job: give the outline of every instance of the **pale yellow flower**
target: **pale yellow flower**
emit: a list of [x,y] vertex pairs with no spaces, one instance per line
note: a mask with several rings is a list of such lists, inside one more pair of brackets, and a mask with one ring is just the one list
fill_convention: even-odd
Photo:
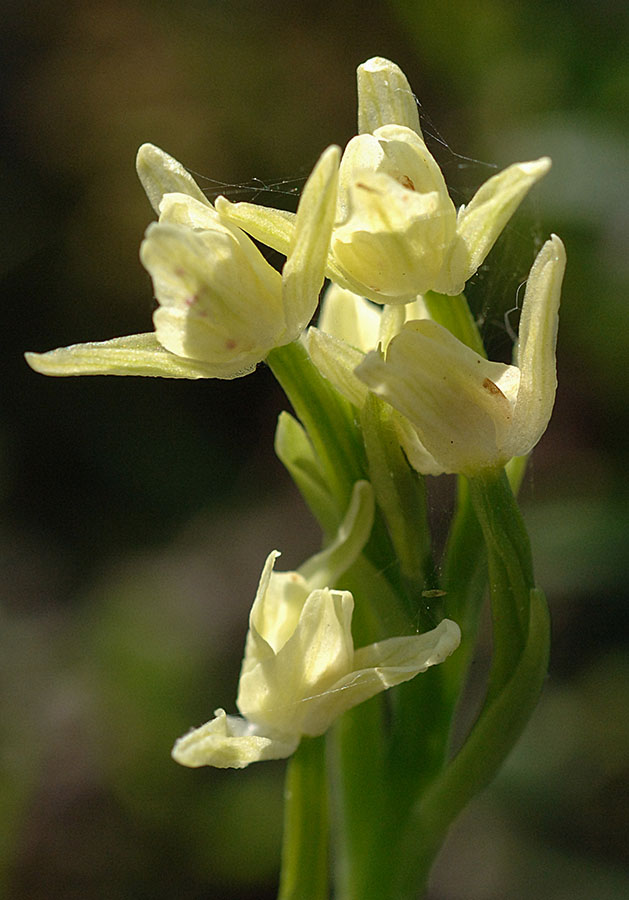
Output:
[[149,226],[141,250],[141,260],[151,274],[159,306],[154,315],[155,332],[62,348],[43,354],[27,353],[27,361],[37,371],[51,375],[107,374],[199,378],[235,378],[251,372],[274,348],[297,340],[315,312],[323,279],[335,206],[339,151],[335,146],[327,149],[318,161],[302,193],[282,275],[270,266],[248,236],[218,214],[183,167],[153,145],[143,145],[138,155],[138,171],[149,198],[159,211],[159,221]]
[[355,375],[403,415],[413,427],[421,443],[444,472],[473,475],[482,470],[504,465],[510,458],[527,454],[539,440],[546,428],[552,412],[557,384],[555,354],[561,286],[565,267],[565,250],[560,239],[553,235],[541,249],[530,272],[523,303],[514,366],[488,361],[463,344],[442,326],[427,318],[407,323],[389,344],[386,359],[378,352],[370,352],[357,367]]
[[449,196],[443,175],[419,133],[403,125],[385,125],[368,134],[361,134],[353,138],[346,147],[340,166],[337,220],[332,236],[331,252],[347,286],[373,300],[386,303],[404,303],[429,290],[450,295],[460,294],[467,280],[476,272],[526,193],[550,168],[550,160],[545,157],[533,162],[517,163],[489,179],[477,192],[468,205],[457,210]]
[[[514,164],[485,181],[468,204],[456,209],[451,200],[441,170],[427,148],[420,129],[416,100],[403,73],[394,63],[377,56],[358,67],[358,135],[350,140],[341,159],[337,208],[326,275],[339,286],[382,304],[403,304],[428,291],[458,296],[487,256],[505,226],[530,189],[551,168],[549,157]],[[222,196],[215,203],[222,216],[280,252],[287,252],[295,222],[293,214],[245,203],[232,204]]]
[[347,514],[334,543],[295,572],[275,573],[273,569],[278,552],[274,551],[267,557],[249,619],[249,626],[236,703],[242,716],[227,716],[222,708],[215,711],[214,719],[179,739],[172,750],[174,759],[184,765],[195,767],[205,765],[241,768],[254,761],[290,756],[303,737],[323,734],[344,711],[444,660],[458,645],[461,636],[457,625],[447,619],[429,633],[394,637],[355,650],[351,630],[354,599],[349,591],[330,589],[322,585],[333,582],[360,552],[371,530],[374,497],[367,482],[358,482]]

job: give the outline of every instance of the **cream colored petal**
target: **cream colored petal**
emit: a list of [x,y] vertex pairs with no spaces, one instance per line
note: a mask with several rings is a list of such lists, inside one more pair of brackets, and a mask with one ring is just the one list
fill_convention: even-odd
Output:
[[241,228],[254,238],[266,244],[283,255],[288,255],[295,228],[296,213],[269,208],[246,202],[233,203],[220,195],[215,202],[215,208],[224,219]]
[[378,353],[369,353],[356,371],[357,376],[410,420],[417,431],[421,443],[444,471],[468,473],[506,463],[504,449],[505,435],[510,426],[513,412],[513,402],[519,371],[513,367],[487,361],[462,344],[450,333],[432,320],[408,322],[397,337],[390,343],[386,363]]
[[405,321],[409,321],[431,317],[426,304],[424,297],[420,295],[413,300],[406,304],[405,311]]
[[145,143],[139,148],[136,159],[136,170],[148,198],[156,213],[159,213],[159,206],[164,194],[175,192],[184,193],[196,199],[209,207],[210,203],[187,170],[175,159],[153,144]]
[[308,329],[307,338],[308,351],[313,362],[322,375],[330,381],[342,395],[360,409],[364,404],[367,394],[367,388],[354,373],[356,368],[364,358],[364,354],[347,343],[316,328],[312,327]]
[[345,224],[335,229],[332,238],[332,252],[337,263],[344,273],[364,286],[362,293],[369,298],[384,302],[405,303],[432,287],[432,283],[442,266],[444,252],[447,244],[446,223],[441,211],[439,197],[436,192],[422,194],[406,189],[388,175],[365,173],[350,189],[350,214]]
[[357,175],[366,172],[375,173],[379,172],[384,161],[384,151],[380,142],[371,134],[360,134],[352,138],[345,147],[340,164],[338,193],[337,216],[337,223],[344,224],[350,212],[350,190],[356,179]]
[[[223,219],[241,228],[248,234],[284,255],[288,254],[295,229],[296,213],[274,209],[243,202],[232,203],[220,195],[216,200],[215,207]],[[348,290],[361,290],[360,286],[345,277],[330,255],[327,262],[326,276]]]
[[407,311],[410,304],[388,304],[383,307],[380,319],[380,326],[377,344],[367,348],[372,350],[378,347],[385,355],[391,340],[398,333],[405,322],[407,317]]
[[533,185],[549,171],[552,161],[546,156],[535,161],[513,164],[484,183],[466,207],[462,207],[457,217],[456,238],[453,242],[442,271],[433,288],[437,292],[453,295],[459,294],[463,289],[466,281],[477,271],[515,211]]
[[295,631],[304,606],[310,592],[306,580],[297,572],[273,572],[268,586],[263,596],[257,602],[250,618],[250,627],[246,643],[242,672],[248,671],[261,660],[268,658],[280,651]]
[[[256,664],[259,659],[272,658],[276,649],[273,645],[273,626],[277,615],[275,606],[273,602],[273,594],[269,595],[269,589],[272,579],[275,560],[281,555],[279,551],[273,550],[267,557],[265,562],[249,617],[249,631],[247,638],[244,664],[247,665],[248,658],[252,659]],[[269,610],[267,615],[266,609],[268,600]]]
[[263,258],[244,233],[232,234],[230,229],[195,231],[183,226],[159,223],[149,226],[140,254],[143,263],[151,275],[160,307],[153,316],[158,339],[169,351],[183,357],[202,360],[215,366],[223,373],[220,377],[233,377],[241,371],[255,367],[282,338],[284,330],[281,296],[280,276]]
[[414,192],[427,193],[435,191],[439,195],[442,215],[447,218],[449,236],[453,235],[456,225],[456,212],[448,192],[444,177],[436,161],[427,148],[422,138],[412,130],[398,125],[387,125],[378,129],[374,134],[382,148],[384,156],[379,171],[392,177],[404,187]]
[[386,688],[407,679],[403,672],[412,671],[416,674],[444,661],[459,646],[461,635],[459,625],[448,619],[444,619],[437,627],[427,633],[389,638],[355,650],[354,665],[358,671],[372,667],[380,671],[378,675]]
[[312,318],[318,303],[319,293],[323,284],[336,206],[340,148],[331,145],[321,156],[306,183],[299,202],[293,233],[285,265],[282,272],[282,292],[286,325],[286,342],[297,339]]
[[205,323],[203,319],[193,322],[189,313],[182,309],[170,307],[161,307],[152,314],[156,332],[160,343],[182,359],[189,359],[194,362],[194,357],[200,357],[199,362],[205,365],[211,377],[228,380],[251,374],[276,343],[272,340],[262,345],[249,340],[235,339],[230,332],[218,332],[212,328],[205,328]]
[[425,448],[421,442],[416,430],[405,416],[394,410],[395,415],[393,420],[398,440],[405,454],[410,465],[418,472],[423,475],[439,475],[444,473],[444,469]]
[[236,377],[244,372],[225,375],[218,373],[215,365],[179,357],[166,350],[158,341],[154,332],[132,335],[101,342],[91,342],[68,346],[44,353],[25,353],[28,364],[36,371],[46,375],[59,376],[86,375],[133,375],[153,377],[184,378],[193,379],[219,377]]
[[375,348],[378,342],[381,316],[381,309],[361,296],[331,283],[323,294],[317,327],[321,330],[364,352]]
[[513,456],[527,454],[538,441],[548,425],[553,408],[557,383],[555,353],[562,282],[566,263],[566,255],[563,243],[556,235],[552,235],[539,252],[529,275],[523,303],[519,329],[519,342],[517,354],[517,365],[521,371],[508,452]]
[[173,747],[172,756],[175,761],[189,767],[198,767],[206,765],[222,768],[243,768],[253,762],[274,759],[286,758],[294,752],[299,742],[299,735],[292,735],[286,739],[271,738],[258,733],[255,726],[240,717],[227,715],[223,709],[217,709],[213,720],[178,739]]
[[213,207],[183,193],[179,192],[172,192],[163,195],[159,205],[160,223],[165,223],[183,226],[196,231],[203,230],[215,231],[224,233],[228,230],[233,233],[232,227],[222,219]]
[[303,733],[314,736],[322,733],[344,712],[383,691],[413,678],[430,667],[444,661],[460,644],[460,628],[451,620],[443,620],[438,627],[425,634],[391,638],[368,646],[355,651],[351,672],[344,676],[318,697],[310,700],[308,712],[303,721]]
[[382,57],[373,57],[357,68],[358,106],[358,133],[374,131],[380,126],[392,123],[409,127],[421,135],[417,101],[403,72],[397,65]]
[[297,628],[302,611],[311,592],[337,582],[338,578],[350,567],[362,550],[370,535],[374,513],[374,500],[371,485],[366,481],[358,481],[354,486],[348,508],[333,540],[324,550],[310,558],[295,572],[275,572],[273,568],[275,560],[280,554],[275,550],[267,557],[250,615],[250,626],[243,665],[243,672],[248,671],[260,660],[269,658],[280,651]]
[[442,172],[420,136],[409,128],[397,125],[387,125],[377,129],[373,134],[361,134],[351,139],[344,152],[339,173],[339,197],[338,220],[343,225],[350,211],[350,191],[353,184],[362,177],[364,173],[387,175],[405,189],[420,194],[436,192],[439,198],[441,214],[447,227],[447,242],[454,236],[456,225],[456,211],[450,199]]
[[308,713],[312,700],[348,671],[353,657],[351,630],[353,599],[349,592],[324,590],[313,590],[305,603],[297,626],[292,636],[274,657],[263,660],[255,667],[241,674],[237,703],[238,708],[243,715],[268,733],[300,734],[304,731],[303,722]]

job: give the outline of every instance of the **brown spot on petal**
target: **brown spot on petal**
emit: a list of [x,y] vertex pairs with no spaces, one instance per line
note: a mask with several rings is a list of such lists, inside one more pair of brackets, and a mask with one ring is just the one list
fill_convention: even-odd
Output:
[[397,180],[404,187],[410,190],[415,191],[416,189],[411,179],[406,175],[400,175]]
[[356,182],[355,186],[368,192],[377,194],[381,193],[378,190],[361,182]]
[[198,295],[195,294],[190,296],[185,299],[185,304],[190,307],[194,305],[198,302]]
[[485,378],[482,385],[484,389],[494,396],[499,396],[506,400],[505,396],[498,386],[492,381],[488,378]]
[[185,276],[186,272],[182,267],[176,267],[174,270],[174,274],[178,277],[182,277]]
[[228,350],[233,350],[237,347],[237,342],[233,339],[230,338],[225,341],[225,348]]

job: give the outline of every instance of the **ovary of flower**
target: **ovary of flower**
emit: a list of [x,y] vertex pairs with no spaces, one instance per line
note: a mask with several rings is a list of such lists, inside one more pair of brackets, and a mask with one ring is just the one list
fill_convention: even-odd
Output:
[[429,290],[451,295],[459,294],[484,260],[509,219],[531,186],[549,170],[550,160],[546,157],[533,162],[514,164],[485,183],[468,204],[456,212],[440,169],[417,131],[403,125],[390,124],[378,128],[371,134],[361,134],[353,138],[346,147],[340,166],[337,220],[332,236],[331,257],[342,276],[343,285],[375,301],[387,303],[404,303]]
[[424,634],[392,638],[355,650],[351,633],[351,624],[354,602],[351,592],[325,589],[312,590],[304,577],[297,572],[277,574],[272,571],[277,554],[274,550],[267,559],[250,616],[250,624],[240,679],[237,705],[244,718],[228,716],[218,709],[213,720],[178,740],[173,750],[173,758],[185,766],[243,767],[256,760],[287,757],[294,751],[303,735],[314,736],[324,733],[343,712],[388,688],[408,680],[429,667],[443,661],[459,645],[460,631],[455,623],[444,619],[436,629]]
[[143,145],[138,155],[138,172],[151,202],[159,209],[159,221],[149,226],[141,248],[141,260],[151,274],[159,306],[154,315],[155,333],[139,334],[103,342],[76,345],[41,354],[27,354],[27,361],[36,370],[49,375],[97,374],[128,374],[194,378],[234,378],[250,373],[274,348],[297,340],[313,315],[323,281],[336,200],[340,149],[331,146],[323,153],[307,182],[301,197],[282,275],[270,266],[250,238],[236,226],[222,218],[203,195],[191,176],[175,160],[151,145]]
[[515,365],[507,365],[485,360],[434,321],[428,319],[407,323],[389,345],[386,361],[379,352],[370,352],[356,368],[357,377],[405,416],[414,428],[420,441],[444,472],[474,475],[483,470],[503,465],[512,457],[526,454],[534,447],[547,427],[553,408],[556,389],[555,352],[561,287],[565,265],[565,250],[560,239],[553,235],[541,249],[530,272],[523,303]]

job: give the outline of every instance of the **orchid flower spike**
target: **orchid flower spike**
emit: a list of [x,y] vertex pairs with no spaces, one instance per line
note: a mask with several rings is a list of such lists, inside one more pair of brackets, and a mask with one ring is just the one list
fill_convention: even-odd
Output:
[[154,312],[155,331],[101,342],[74,345],[42,354],[28,353],[25,358],[34,370],[51,375],[107,374],[229,379],[248,374],[275,348],[298,339],[314,313],[323,281],[336,200],[339,148],[332,146],[323,153],[307,181],[301,197],[282,275],[270,266],[245,232],[220,216],[185,169],[173,158],[149,143],[139,149],[136,169],[152,204],[159,214],[159,221],[150,225],[141,247],[140,258],[152,277],[159,308]]
[[354,371],[356,376],[370,389],[382,397],[404,416],[416,431],[419,440],[439,466],[442,472],[475,475],[483,470],[502,466],[511,458],[529,453],[545,431],[553,408],[557,384],[555,354],[561,288],[566,258],[563,243],[554,234],[540,250],[529,275],[522,308],[518,342],[512,365],[488,361],[463,344],[447,330],[431,319],[408,322],[390,342],[386,358],[378,351],[368,353]]
[[295,751],[303,735],[314,736],[324,733],[344,711],[444,660],[459,645],[460,628],[448,619],[426,634],[390,638],[355,650],[350,627],[355,600],[350,592],[328,588],[360,553],[370,533],[373,519],[373,493],[368,482],[357,482],[350,506],[333,544],[294,572],[277,573],[273,570],[278,551],[268,554],[251,612],[237,700],[240,716],[227,715],[223,709],[217,709],[212,720],[177,740],[171,754],[176,761],[189,767],[208,766],[242,768],[255,761],[288,757]]

